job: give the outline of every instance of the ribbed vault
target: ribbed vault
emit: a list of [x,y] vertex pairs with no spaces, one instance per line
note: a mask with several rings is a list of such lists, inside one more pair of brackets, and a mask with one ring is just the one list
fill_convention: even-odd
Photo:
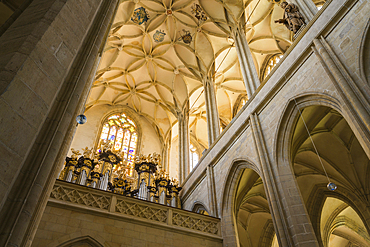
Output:
[[274,20],[282,17],[283,11],[278,5],[266,0],[255,1],[183,0],[123,0],[119,5],[100,63],[86,107],[87,110],[92,110],[94,106],[104,104],[116,106],[123,105],[128,106],[149,120],[155,127],[161,140],[171,140],[177,136],[171,132],[177,121],[178,115],[188,109],[189,121],[189,128],[193,137],[203,146],[208,147],[206,116],[206,109],[203,84],[203,79],[207,76],[212,80],[215,86],[219,115],[226,126],[234,116],[233,112],[239,96],[246,94],[232,32],[240,23],[244,27],[258,73],[266,58],[272,54],[283,54],[291,42],[291,34],[281,25],[275,24]]
[[250,169],[244,169],[239,180],[235,200],[235,215],[240,246],[247,247],[271,247],[273,244],[273,240],[275,232],[267,199],[262,180],[257,173]]
[[[303,123],[301,118],[297,121],[292,141],[292,149],[294,160],[294,170],[301,193],[311,217],[317,235],[321,236],[322,246],[366,246],[370,244],[368,232],[364,216],[367,212],[359,210],[369,206],[370,176],[370,162],[353,132],[348,124],[341,114],[334,110],[323,106],[312,106],[304,109],[302,114],[329,177],[339,188],[330,194],[339,198],[343,198],[348,202],[352,202],[356,210],[341,200],[333,198],[327,198],[322,206],[315,204],[315,197],[320,197],[329,192],[326,188],[321,190],[316,188],[323,187],[328,183],[327,178]],[[316,223],[316,217],[320,217],[320,223]],[[357,214],[361,211],[362,216]]]

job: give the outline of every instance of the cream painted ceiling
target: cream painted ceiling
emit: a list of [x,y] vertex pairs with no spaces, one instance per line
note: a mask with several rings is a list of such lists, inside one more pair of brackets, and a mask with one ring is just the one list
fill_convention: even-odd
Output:
[[258,73],[270,55],[284,52],[291,43],[291,33],[282,26],[273,22],[283,16],[283,11],[278,5],[266,0],[239,1],[225,0],[172,0],[150,0],[121,1],[117,11],[86,107],[88,111],[95,106],[103,104],[114,105],[127,105],[146,118],[155,126],[161,140],[170,140],[177,136],[177,116],[189,107],[189,126],[192,139],[207,147],[206,113],[202,77],[207,74],[215,79],[217,102],[220,118],[227,125],[233,117],[233,110],[238,99],[246,94],[231,30],[238,25],[240,19],[249,20],[245,25],[246,34]]

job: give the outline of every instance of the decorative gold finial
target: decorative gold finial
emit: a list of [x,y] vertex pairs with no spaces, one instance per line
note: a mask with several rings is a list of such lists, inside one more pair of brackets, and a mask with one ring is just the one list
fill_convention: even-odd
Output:
[[84,158],[90,158],[92,153],[92,149],[89,149],[88,147],[84,147],[86,148],[82,149]]
[[161,158],[160,154],[154,153],[153,156],[153,163],[154,163],[158,165],[160,165],[161,159]]
[[179,182],[178,182],[176,178],[175,177],[172,181],[173,185],[177,187]]
[[147,156],[140,154],[135,157],[135,164],[148,163],[152,163],[158,165],[160,164],[161,158],[159,154],[155,153],[151,154],[148,154]]
[[73,159],[77,159],[79,155],[81,155],[80,151],[78,150],[73,149],[75,148],[71,148],[72,156],[71,156]]

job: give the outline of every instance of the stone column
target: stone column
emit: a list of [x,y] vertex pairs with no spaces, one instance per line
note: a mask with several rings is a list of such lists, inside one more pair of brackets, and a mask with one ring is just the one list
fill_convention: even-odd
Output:
[[250,119],[252,129],[253,137],[258,155],[260,160],[264,181],[265,188],[275,229],[280,246],[304,246],[317,247],[319,246],[314,232],[304,205],[302,197],[300,196],[299,189],[291,170],[283,175],[279,174],[285,182],[284,186],[285,191],[289,191],[289,196],[283,193],[275,176],[266,145],[260,124],[257,114],[251,114]]
[[95,67],[100,48],[105,40],[118,0],[85,0],[84,4],[73,0],[33,0],[9,28],[0,38],[0,117],[3,121],[0,135],[1,167],[3,171],[0,175],[0,246],[30,246],[50,194],[51,189],[60,170],[76,126],[76,118],[90,89],[91,73]]
[[247,92],[248,98],[250,98],[254,93],[259,86],[260,85],[260,81],[258,77],[258,73],[254,64],[253,58],[244,31],[239,27],[233,31],[234,41],[239,60],[240,65],[245,87]]
[[179,143],[179,178],[180,184],[184,182],[186,177],[189,173],[189,141],[188,114],[186,114],[182,113],[178,115],[178,124],[179,128],[178,132],[179,139],[178,137]]
[[216,196],[215,183],[214,174],[214,170],[212,165],[208,165],[206,170],[207,176],[208,195],[210,215],[216,217],[218,217],[217,203]]
[[220,133],[220,124],[218,111],[216,97],[214,85],[213,80],[206,76],[203,80],[204,92],[205,96],[206,112],[207,119],[208,141],[208,146],[211,146],[212,144],[216,139]]

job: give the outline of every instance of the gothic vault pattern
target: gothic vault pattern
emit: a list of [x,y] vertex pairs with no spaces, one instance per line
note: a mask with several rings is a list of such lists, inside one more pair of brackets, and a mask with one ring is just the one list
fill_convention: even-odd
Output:
[[258,72],[266,57],[272,54],[283,53],[291,43],[290,33],[281,25],[275,24],[274,20],[282,17],[283,12],[279,6],[267,0],[255,1],[236,1],[228,2],[201,0],[174,0],[150,1],[146,0],[136,1],[121,1],[109,35],[86,107],[87,111],[97,105],[106,104],[116,106],[127,105],[149,120],[154,125],[161,140],[167,141],[177,137],[177,116],[189,108],[189,127],[192,137],[204,147],[208,147],[206,113],[203,84],[203,78],[209,75],[215,82],[219,116],[226,125],[231,121],[238,96],[246,94],[233,38],[233,30],[247,18],[248,22],[244,24],[246,33]]

